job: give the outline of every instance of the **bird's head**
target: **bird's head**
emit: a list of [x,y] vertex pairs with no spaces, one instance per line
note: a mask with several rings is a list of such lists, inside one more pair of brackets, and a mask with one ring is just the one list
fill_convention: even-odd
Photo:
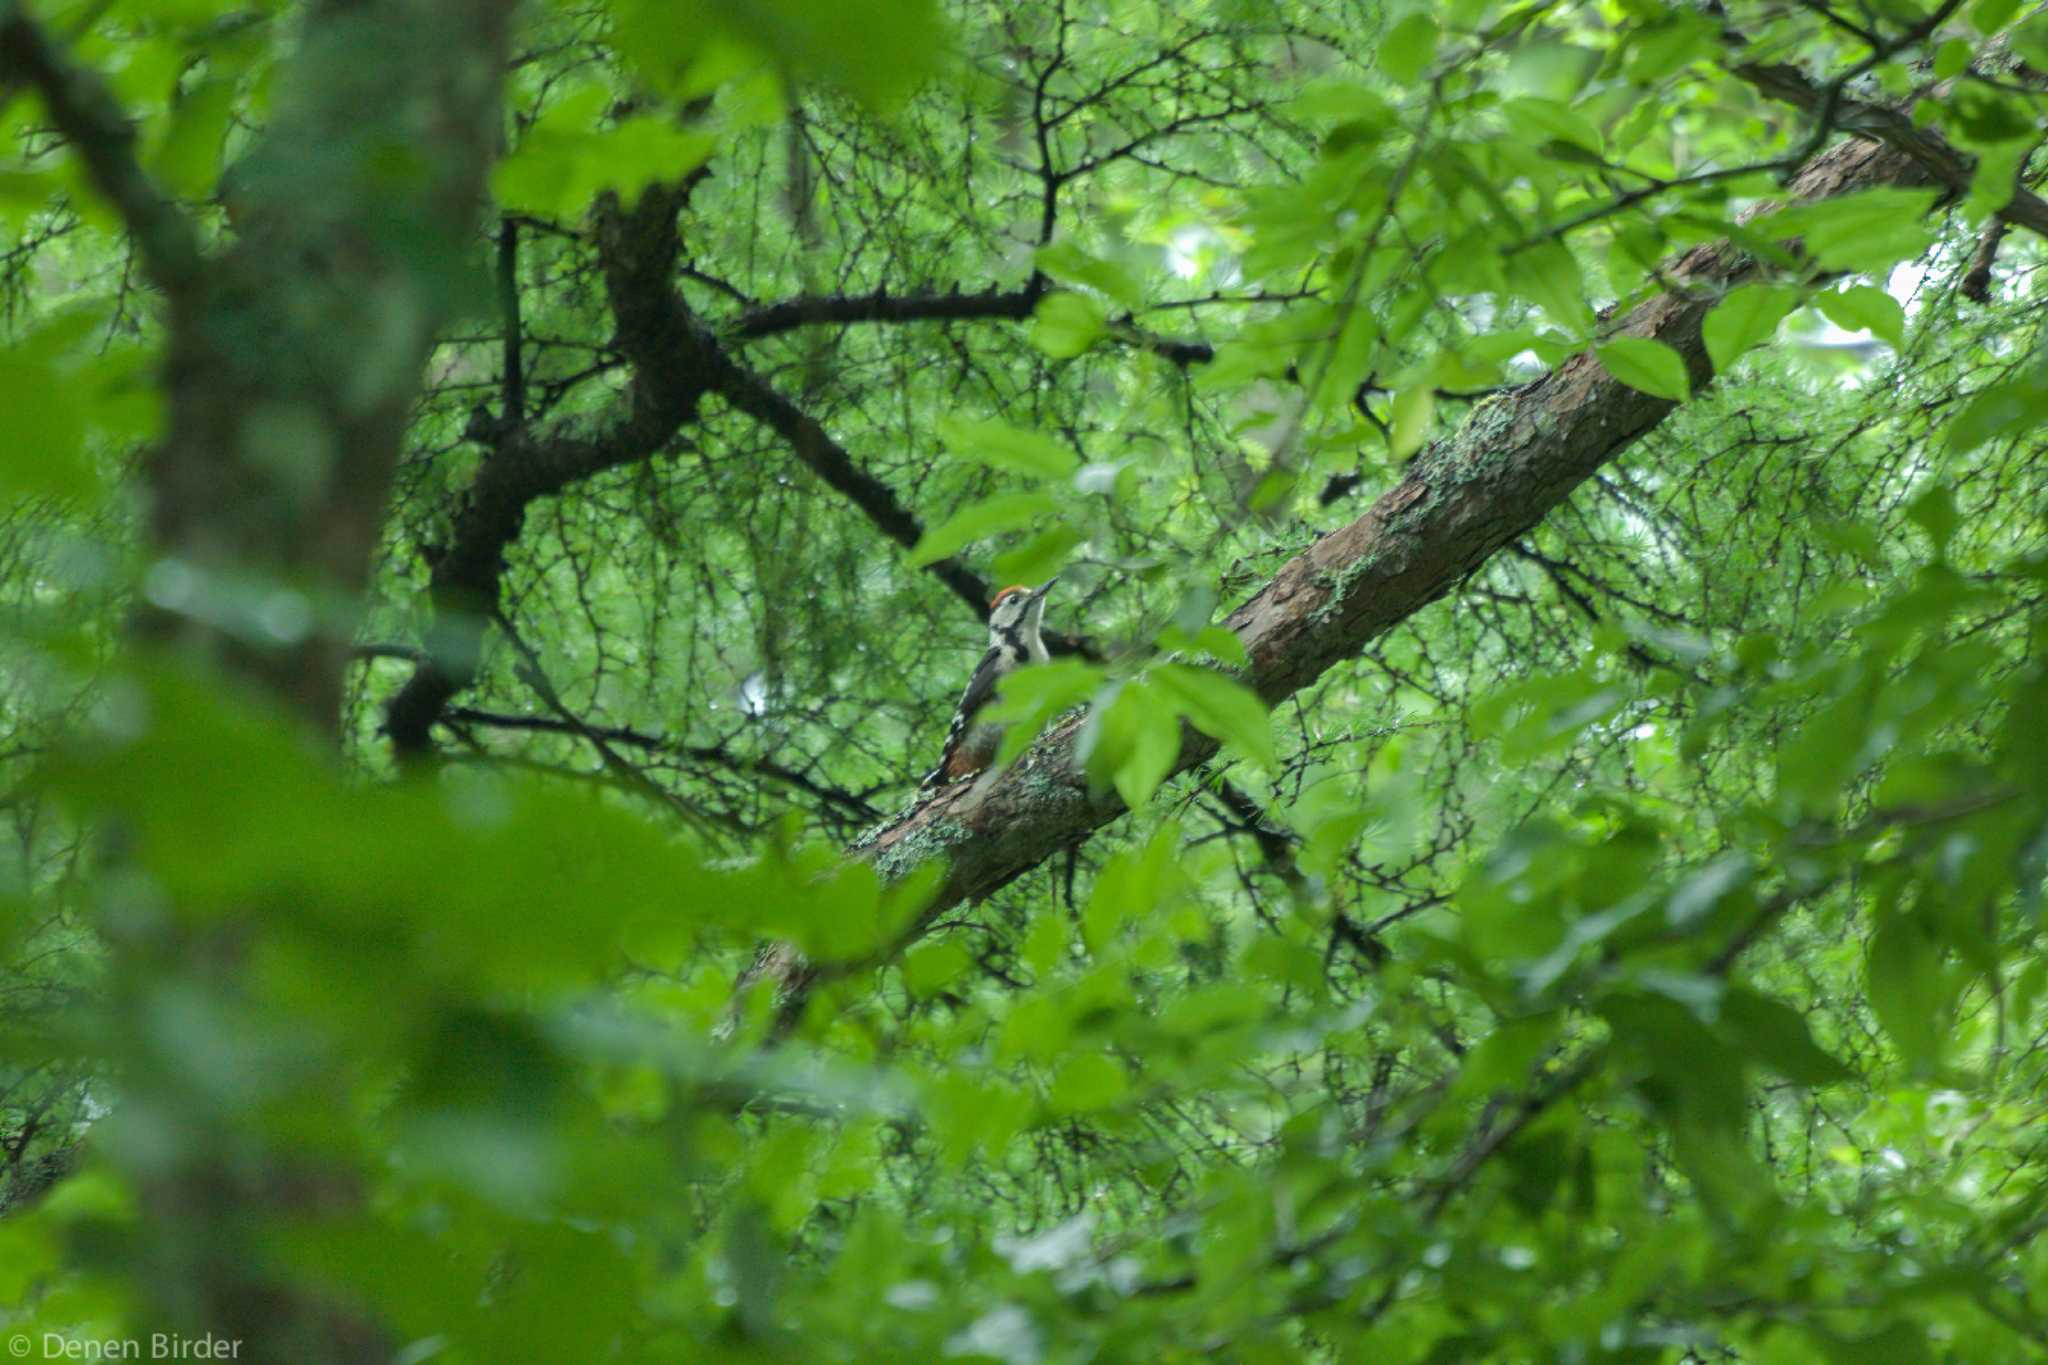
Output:
[[1020,630],[1036,630],[1043,614],[1046,595],[1056,582],[1056,577],[1035,589],[1020,585],[1003,588],[991,601],[989,624],[992,635],[1015,633]]

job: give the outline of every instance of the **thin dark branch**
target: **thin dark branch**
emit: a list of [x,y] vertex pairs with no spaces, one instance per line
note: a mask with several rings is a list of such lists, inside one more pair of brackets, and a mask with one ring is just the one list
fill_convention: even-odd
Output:
[[515,424],[524,420],[526,408],[523,362],[523,336],[518,279],[518,226],[515,218],[508,216],[501,219],[497,243],[497,280],[500,310],[503,327],[501,421]]
[[693,265],[685,264],[678,272],[681,277],[702,283],[732,298],[750,308],[758,306],[755,299],[728,281],[703,271]]
[[[713,388],[732,404],[781,436],[805,465],[862,511],[885,535],[907,549],[915,546],[923,535],[923,526],[887,485],[866,471],[814,418],[758,376],[721,354],[709,377]],[[949,557],[927,567],[980,617],[986,612],[991,592],[988,582],[957,559]]]
[[1054,168],[1051,144],[1051,127],[1047,107],[1048,88],[1051,80],[1066,61],[1066,45],[1070,20],[1064,0],[1058,6],[1055,49],[1054,56],[1039,73],[1033,92],[1033,118],[1039,163],[1036,171],[1041,179],[1041,216],[1038,243],[1044,245],[1051,242],[1055,230],[1059,190],[1065,177]]
[[[623,401],[599,412],[569,414],[541,428],[476,414],[467,435],[488,449],[475,480],[464,494],[446,543],[430,548],[431,590],[438,612],[477,624],[496,614],[506,548],[518,539],[529,505],[606,470],[645,460],[677,444],[679,428],[694,416],[705,390],[699,362],[713,344],[668,288],[677,248],[674,220],[691,187],[687,184],[647,189],[631,211],[606,195],[593,218],[609,303],[617,323],[620,343],[634,362],[634,381]],[[440,651],[423,661],[387,708],[385,728],[401,758],[426,754],[432,727],[449,699],[473,682],[478,660],[474,646]]]
[[1997,219],[1986,225],[1980,235],[1969,266],[1959,282],[1958,289],[1963,296],[1982,305],[1991,302],[1990,284],[1998,253],[2009,225],[2004,219]]
[[736,754],[720,745],[689,745],[664,736],[620,726],[599,726],[554,716],[518,715],[456,706],[443,713],[447,722],[509,730],[573,734],[586,739],[631,746],[648,752],[666,754],[741,772],[756,773],[795,788],[867,821],[879,818],[884,813],[859,795],[821,784],[800,771],[767,760]]
[[1057,175],[1062,183],[1080,178],[1116,161],[1130,156],[1154,142],[1191,129],[1262,111],[1259,106],[1232,103],[1221,109],[1185,115],[1136,136],[1116,147],[1084,159]]
[[1028,318],[1045,289],[1042,277],[1035,277],[1032,283],[1014,290],[987,289],[974,293],[924,293],[892,295],[883,290],[868,295],[801,297],[747,311],[725,329],[733,339],[753,339],[812,325]]
[[502,611],[495,616],[498,627],[520,656],[519,676],[570,729],[595,747],[606,767],[629,788],[640,793],[658,805],[665,805],[691,826],[708,835],[723,823],[688,804],[677,794],[659,785],[636,765],[621,757],[605,736],[586,724],[567,706],[547,676],[535,651],[524,640]]
[[1760,175],[1781,173],[1802,164],[1804,158],[1786,157],[1735,167],[1727,167],[1672,179],[1653,179],[1643,185],[1615,196],[1507,246],[1501,254],[1511,256],[1550,241],[1559,240],[1582,227],[1626,211],[1643,202],[1667,193]]

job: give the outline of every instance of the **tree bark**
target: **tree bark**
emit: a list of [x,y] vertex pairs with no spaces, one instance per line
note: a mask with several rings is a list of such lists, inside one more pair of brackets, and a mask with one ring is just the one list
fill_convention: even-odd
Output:
[[[297,50],[278,69],[269,123],[222,187],[236,231],[213,253],[135,160],[133,130],[101,80],[68,59],[16,5],[0,20],[0,72],[34,82],[94,184],[121,214],[167,309],[165,435],[146,460],[150,567],[130,625],[133,639],[162,652],[206,661],[282,700],[313,727],[334,734],[358,598],[384,523],[391,480],[430,349],[465,302],[486,171],[498,144],[511,0],[313,0],[299,17]],[[165,1001],[205,998],[222,1020],[246,1017],[251,917],[196,923],[135,896],[131,908],[108,917],[107,1047],[130,1062],[119,1079],[128,1134],[156,1134],[118,1157],[134,1180],[140,1214],[118,1253],[142,1296],[135,1321],[233,1340],[243,1359],[352,1363],[389,1360],[398,1344],[357,1306],[280,1273],[271,1225],[355,1216],[364,1198],[357,1169],[279,1140],[265,1105],[285,1103],[275,1091],[239,1110],[223,1101],[165,1028]],[[291,1104],[346,1115],[351,1080],[336,1074],[299,1081]]]
[[[326,0],[311,7],[300,49],[281,74],[277,114],[249,153],[223,180],[236,237],[169,294],[168,430],[146,464],[153,544],[164,560],[134,624],[140,638],[200,650],[261,683],[329,733],[338,725],[341,682],[354,628],[344,604],[360,594],[386,516],[391,480],[429,352],[446,322],[464,303],[464,280],[485,288],[475,249],[485,172],[496,150],[510,0]],[[272,610],[244,621],[222,605],[247,596],[251,576]],[[410,149],[409,170],[394,180],[394,148]]]

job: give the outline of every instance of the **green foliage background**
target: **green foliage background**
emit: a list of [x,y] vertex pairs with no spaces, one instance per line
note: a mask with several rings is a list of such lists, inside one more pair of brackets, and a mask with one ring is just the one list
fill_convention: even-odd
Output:
[[[446,146],[359,73],[406,61],[412,0],[358,25],[338,3],[66,2],[0,8],[0,522],[8,967],[0,980],[0,1315],[36,1347],[171,1331],[245,1339],[244,1359],[660,1359],[2006,1361],[2048,1356],[2048,973],[2040,921],[2048,826],[2041,249],[2030,214],[2048,21],[2016,4],[1032,0],[527,3],[514,13],[487,202],[455,243],[408,215]],[[1221,614],[1395,483],[1416,456],[1588,347],[1608,374],[1677,410],[1457,587],[1266,713]],[[978,902],[927,915],[937,868],[862,861],[859,843],[909,806],[983,640],[975,589],[1059,573],[1048,622],[1080,645],[1006,690],[1012,752],[1075,707],[1087,773],[1134,810]],[[239,289],[306,327],[215,336],[236,376],[177,363],[190,312],[22,44],[28,23],[134,119],[133,159]],[[1888,111],[1959,158],[1967,180],[1778,205],[1790,173]],[[280,373],[305,387],[234,407],[239,446],[210,451],[219,515],[270,534],[228,547],[167,532],[160,508],[181,412]],[[1690,248],[1727,238],[1760,264],[1708,317],[1709,386],[1667,345],[1614,328]],[[359,578],[297,554],[352,477],[379,511]],[[366,81],[360,135],[275,151],[340,70]],[[389,488],[352,455],[353,394],[402,395]],[[479,601],[448,588],[462,546],[501,498],[512,508]],[[455,681],[410,745],[392,707],[430,668]],[[232,252],[331,224],[335,254]],[[1183,720],[1225,748],[1176,777]],[[431,323],[432,351],[414,374],[402,337]],[[370,344],[322,321],[340,296]]]

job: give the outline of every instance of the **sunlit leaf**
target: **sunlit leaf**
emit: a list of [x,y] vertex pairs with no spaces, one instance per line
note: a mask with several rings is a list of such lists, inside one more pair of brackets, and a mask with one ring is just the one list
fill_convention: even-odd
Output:
[[1380,44],[1379,59],[1382,70],[1394,81],[1404,83],[1416,80],[1433,58],[1437,43],[1437,27],[1435,19],[1426,12],[1418,11],[1401,20],[1391,28]]
[[1926,219],[1938,195],[1934,190],[1887,188],[1861,190],[1781,210],[1756,225],[1780,237],[1798,237],[1806,251],[1821,268],[1879,274],[1924,249],[1934,234]]
[[1895,349],[1903,345],[1905,318],[1902,306],[1884,290],[1871,286],[1856,286],[1838,291],[1825,291],[1815,296],[1813,302],[1828,319],[1848,331],[1868,330]]

